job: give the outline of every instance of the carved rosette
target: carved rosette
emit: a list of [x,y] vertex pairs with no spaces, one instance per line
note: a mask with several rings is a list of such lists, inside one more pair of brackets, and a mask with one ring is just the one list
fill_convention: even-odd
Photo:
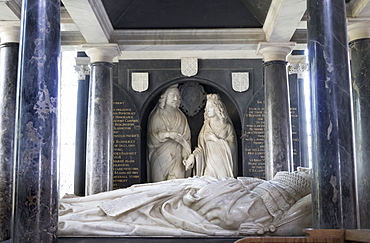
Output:
[[190,116],[194,116],[205,106],[206,102],[206,93],[203,88],[199,83],[195,82],[189,82],[180,86],[179,89],[181,97],[181,108],[186,115]]
[[185,76],[189,77],[194,76],[198,73],[198,59],[195,57],[184,57],[186,58],[181,58],[181,73]]

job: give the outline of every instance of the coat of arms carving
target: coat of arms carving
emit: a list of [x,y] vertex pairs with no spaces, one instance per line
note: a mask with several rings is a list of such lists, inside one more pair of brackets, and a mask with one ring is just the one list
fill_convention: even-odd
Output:
[[181,73],[185,76],[189,77],[194,76],[198,73],[198,59],[195,57],[184,57],[186,58],[181,58]]
[[239,92],[244,92],[248,90],[249,88],[249,73],[247,72],[236,72],[232,73],[232,87],[234,91]]
[[149,86],[149,73],[145,72],[146,73],[142,72],[133,72],[131,76],[131,85],[133,90],[139,92],[143,92],[147,90]]

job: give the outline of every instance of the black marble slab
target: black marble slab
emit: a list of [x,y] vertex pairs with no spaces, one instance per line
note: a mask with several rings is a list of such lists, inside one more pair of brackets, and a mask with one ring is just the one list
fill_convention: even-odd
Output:
[[141,146],[140,148],[141,136],[141,129],[139,121],[139,113],[131,99],[128,95],[118,84],[114,84],[113,97],[113,189],[123,188],[131,186],[131,185],[140,183],[145,175],[145,168],[143,168],[140,162]]
[[255,94],[250,101],[245,115],[243,119],[243,128],[244,132],[243,137],[243,151],[244,155],[243,168],[243,175],[251,177],[265,178],[265,127],[264,98],[264,88],[260,88]]
[[[227,60],[205,60],[198,60],[198,73],[192,77],[186,77],[181,74],[181,65],[180,60],[150,60],[146,61],[134,60],[123,60],[118,63],[117,81],[119,86],[128,94],[138,111],[139,119],[141,130],[141,171],[145,173],[146,161],[146,130],[148,117],[165,88],[172,84],[178,84],[180,85],[191,82],[195,82],[201,85],[204,89],[206,93],[218,93],[228,110],[229,115],[234,125],[238,140],[238,156],[239,160],[238,167],[238,175],[243,176],[243,170],[242,125],[242,120],[249,101],[256,91],[263,86],[262,77],[262,60],[258,59],[254,60],[241,60],[237,59]],[[249,72],[249,90],[242,92],[236,92],[232,87],[232,72]],[[148,90],[141,92],[137,92],[132,89],[131,75],[136,72],[147,72],[149,77],[149,83]],[[188,117],[188,122],[192,132],[192,145],[196,147],[198,133],[203,123],[203,113],[202,109],[198,114],[192,117]],[[144,174],[141,182],[146,182]]]

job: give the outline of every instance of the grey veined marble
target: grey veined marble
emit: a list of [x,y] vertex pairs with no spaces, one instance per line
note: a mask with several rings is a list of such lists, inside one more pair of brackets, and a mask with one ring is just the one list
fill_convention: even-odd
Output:
[[16,141],[14,190],[12,242],[57,242],[58,198],[58,165],[57,161],[58,155],[58,108],[60,41],[60,0],[24,0],[23,3],[21,24],[22,28],[20,47],[19,74],[19,83],[17,91],[17,99]]
[[19,43],[6,43],[0,45],[0,86],[2,87],[0,96],[2,100],[2,104],[0,107],[0,114],[1,118],[0,127],[1,134],[0,135],[0,242],[10,239],[10,230],[12,210],[12,194],[14,154],[14,143],[15,123],[16,91],[18,59],[18,55]]
[[64,198],[60,200],[59,235],[64,236],[72,235],[79,236],[110,235],[121,236],[125,235],[136,236],[229,236],[252,235],[302,235],[302,229],[311,226],[311,176],[309,170],[300,168],[297,172],[278,172],[272,180],[268,181],[260,179],[247,177],[218,179],[211,177],[198,177],[170,180],[154,183],[135,185],[131,187],[84,197]]
[[113,95],[112,86],[113,81],[112,80],[113,64],[108,62],[96,62],[91,64],[90,88],[88,121],[87,136],[86,167],[86,195],[112,190],[112,176],[113,172],[112,168],[113,160],[113,107],[112,103]]
[[279,171],[292,171],[293,166],[292,147],[292,136],[291,125],[290,108],[288,82],[286,62],[276,60],[263,63],[264,69],[265,91],[265,158],[266,178],[271,179]]

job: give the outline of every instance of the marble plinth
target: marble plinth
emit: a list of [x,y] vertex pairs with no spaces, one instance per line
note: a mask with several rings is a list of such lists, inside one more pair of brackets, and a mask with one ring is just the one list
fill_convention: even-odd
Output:
[[360,218],[360,228],[365,229],[370,229],[370,186],[368,182],[370,179],[369,171],[370,167],[370,102],[369,98],[370,84],[368,76],[368,73],[370,69],[370,39],[366,38],[353,41],[350,43],[351,51],[351,61],[353,89],[354,124],[355,126],[355,145],[357,182],[358,192],[358,200],[360,211],[359,210]]
[[24,0],[21,21],[21,36],[19,68],[19,81],[17,93],[17,106],[15,155],[14,202],[12,230],[12,242],[57,242],[58,202],[58,165],[57,161],[58,155],[58,108],[60,41],[60,0]]
[[1,91],[0,95],[2,103],[0,107],[0,131],[2,131],[0,135],[0,242],[10,238],[10,229],[12,209],[12,195],[14,152],[14,137],[15,127],[16,87],[17,79],[18,57],[19,43],[5,43],[0,45],[0,83]]
[[346,21],[345,2],[333,0],[324,1],[318,0],[307,0],[308,25],[308,45],[311,91],[312,137],[313,185],[312,191],[313,203],[313,227],[317,229],[352,229],[357,227],[356,220],[356,195],[354,167],[354,157],[352,113],[352,100],[351,96]]
[[86,169],[86,195],[112,190],[112,174],[113,152],[113,127],[112,98],[113,100],[112,90],[113,64],[108,62],[96,62],[91,64],[90,89],[87,140]]
[[270,61],[264,63],[265,101],[265,155],[266,179],[272,179],[276,172],[281,171],[288,171],[292,169],[292,152],[291,129],[290,107],[289,100],[289,94],[286,61]]

